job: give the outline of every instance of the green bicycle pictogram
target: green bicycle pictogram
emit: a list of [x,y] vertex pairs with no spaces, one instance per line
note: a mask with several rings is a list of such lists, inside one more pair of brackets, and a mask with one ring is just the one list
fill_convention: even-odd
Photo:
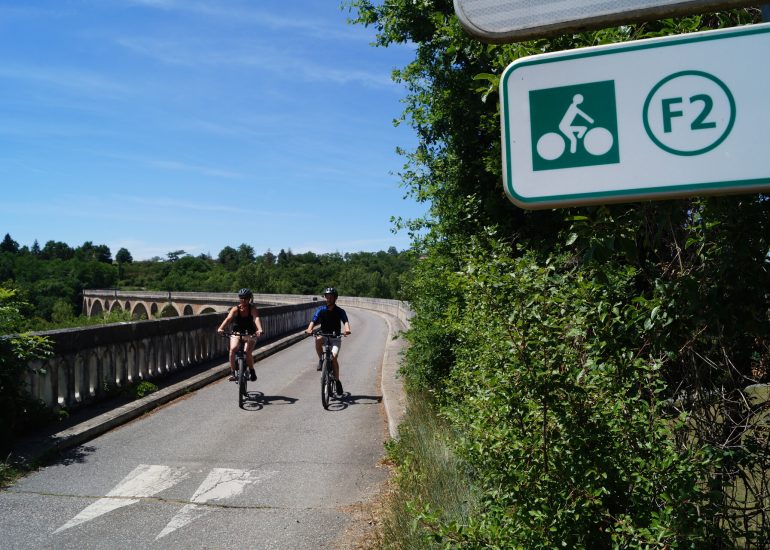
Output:
[[614,81],[606,81],[541,90],[530,91],[530,107],[533,147],[533,170],[546,170],[619,163],[617,131],[617,119],[615,108]]

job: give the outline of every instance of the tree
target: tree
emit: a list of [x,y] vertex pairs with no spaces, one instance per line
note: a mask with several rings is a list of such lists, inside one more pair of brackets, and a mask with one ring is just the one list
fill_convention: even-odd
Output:
[[47,259],[51,259],[68,260],[74,257],[75,251],[70,246],[63,242],[48,240],[41,251],[40,258]]
[[181,258],[182,256],[186,255],[186,251],[182,250],[178,250],[167,253],[167,257],[169,262],[175,262]]
[[218,255],[218,262],[226,268],[230,270],[235,270],[238,265],[238,252],[233,248],[229,246],[225,246]]
[[255,262],[255,255],[254,248],[244,243],[240,245],[238,250],[237,257],[238,265],[241,266],[249,264]]
[[83,245],[75,249],[75,256],[84,261],[97,261],[105,263],[112,263],[110,249],[105,245],[95,245],[90,241],[86,241]]
[[3,240],[0,244],[0,252],[6,252],[16,254],[19,250],[19,244],[11,238],[10,234],[6,233],[6,234]]
[[36,256],[40,256],[41,250],[37,239],[35,239],[33,244],[31,250],[32,255]]
[[118,264],[129,264],[133,262],[133,258],[130,252],[125,248],[120,248],[117,253],[115,259]]

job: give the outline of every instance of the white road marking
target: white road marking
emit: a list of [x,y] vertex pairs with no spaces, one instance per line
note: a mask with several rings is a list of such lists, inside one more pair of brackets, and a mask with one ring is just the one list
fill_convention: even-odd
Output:
[[263,481],[276,473],[269,471],[245,470],[221,468],[214,468],[196,491],[191,499],[192,503],[184,506],[172,519],[156,538],[157,540],[209,513],[212,509],[201,504],[220,501],[240,495],[249,485]]
[[168,466],[140,464],[130,473],[113,489],[105,497],[98,500],[87,507],[72,519],[57,529],[54,533],[60,532],[75,526],[89,521],[114,510],[136,503],[140,499],[155,495],[173,486],[190,475],[182,468],[173,468]]

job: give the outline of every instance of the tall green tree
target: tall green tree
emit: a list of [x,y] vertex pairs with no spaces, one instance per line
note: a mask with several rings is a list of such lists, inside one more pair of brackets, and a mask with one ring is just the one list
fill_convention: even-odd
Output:
[[120,248],[116,254],[115,260],[119,264],[133,263],[133,258],[130,252],[125,248]]
[[64,242],[48,240],[41,251],[40,258],[47,259],[51,259],[68,260],[74,257],[75,253],[74,249]]
[[19,244],[11,238],[10,234],[6,233],[6,234],[2,242],[0,242],[0,252],[6,252],[16,254],[19,250]]

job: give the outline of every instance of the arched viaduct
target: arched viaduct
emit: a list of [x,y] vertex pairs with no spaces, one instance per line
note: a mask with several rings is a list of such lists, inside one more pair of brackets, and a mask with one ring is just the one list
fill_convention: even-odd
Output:
[[[224,318],[224,312],[238,301],[236,294],[150,292],[103,290],[86,290],[83,294],[84,313],[92,316],[119,308],[135,315],[145,311],[154,316],[155,312],[174,318],[156,319],[40,332],[35,334],[48,338],[52,345],[52,354],[46,358],[33,360],[24,376],[30,395],[51,407],[78,407],[100,401],[109,396],[110,388],[120,388],[141,380],[148,380],[182,369],[226,356],[228,343],[216,335],[216,328]],[[265,333],[263,342],[301,331],[306,327],[312,312],[318,305],[319,296],[254,294],[255,302],[259,304]],[[412,313],[407,303],[394,300],[352,297],[340,297],[340,306],[375,310],[395,317],[407,327]]]
[[[125,311],[129,312],[134,319],[150,319],[205,314],[225,311],[238,302],[237,294],[219,293],[172,292],[124,291],[110,290],[84,290],[83,295],[83,314],[90,317],[101,315],[106,312]],[[275,301],[261,302],[265,305],[275,303]]]

